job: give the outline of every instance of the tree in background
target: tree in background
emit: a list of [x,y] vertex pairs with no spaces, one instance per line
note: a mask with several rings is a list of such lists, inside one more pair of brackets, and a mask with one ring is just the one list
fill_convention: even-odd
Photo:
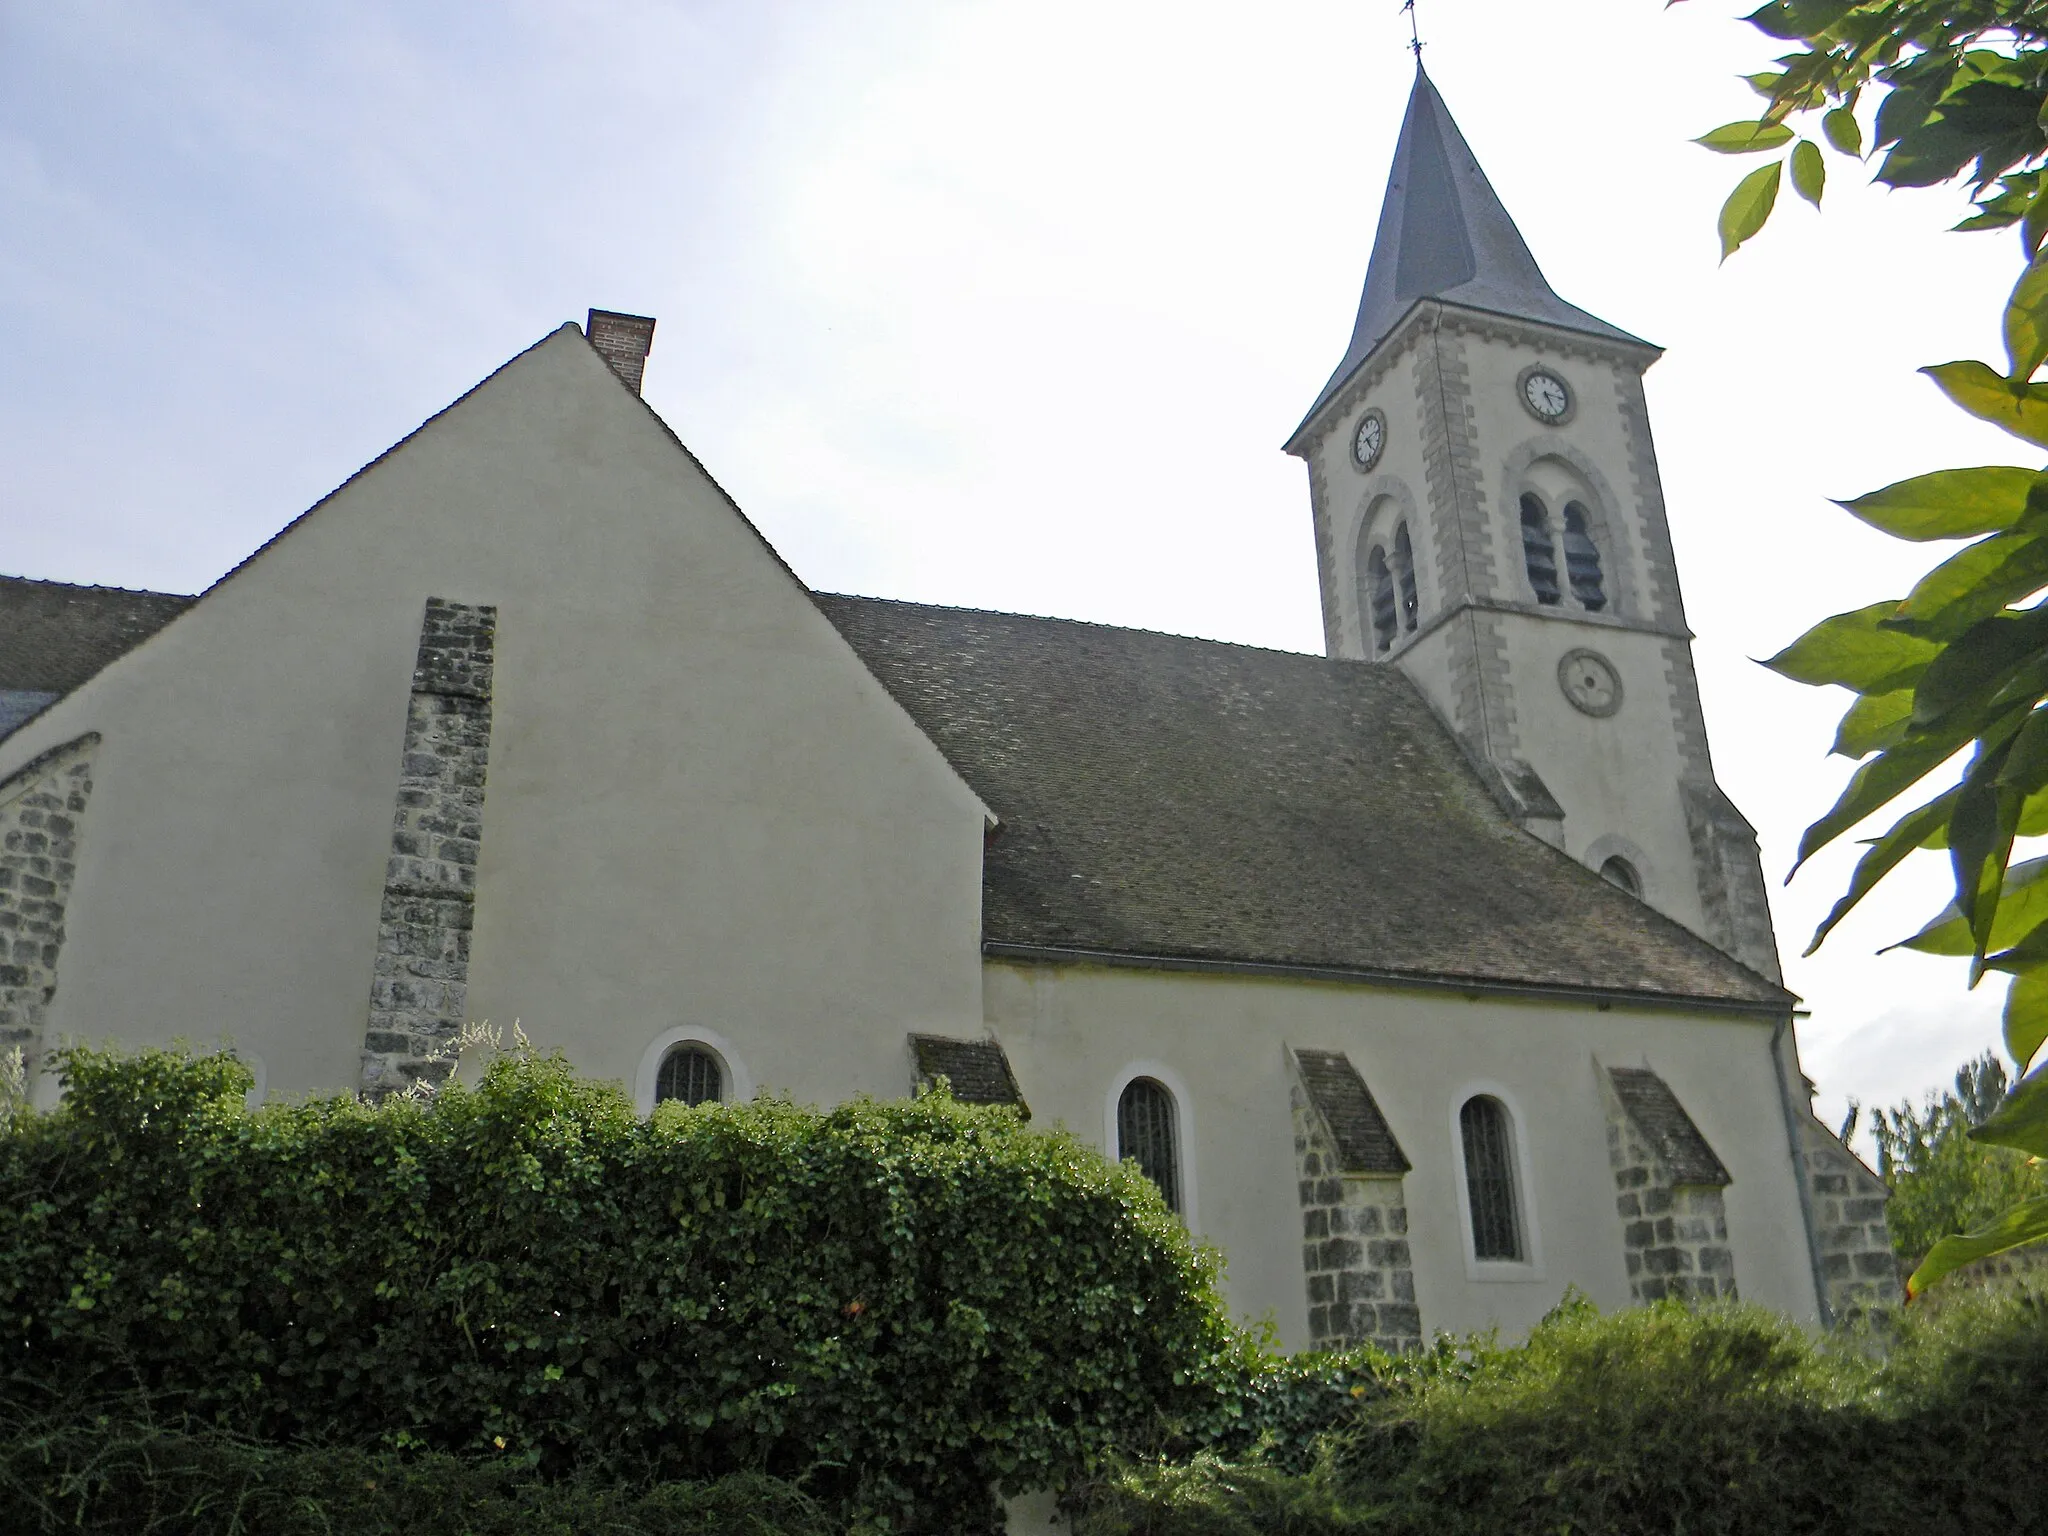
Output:
[[1969,1132],[1992,1117],[2007,1092],[2008,1074],[1996,1055],[1988,1052],[1957,1070],[1953,1091],[1930,1094],[1919,1108],[1905,1101],[1890,1110],[1876,1109],[1870,1119],[1881,1173],[1893,1192],[1887,1213],[1895,1250],[1902,1260],[1918,1265],[1940,1240],[1986,1226],[2010,1208],[2030,1198],[2048,1194],[2048,1171],[2017,1150],[1973,1141]]
[[[2011,975],[2003,1036],[2021,1079],[1994,1113],[1962,1134],[1978,1143],[2048,1156],[2048,1068],[2029,1071],[2048,1036],[2048,856],[2013,860],[2022,840],[2048,834],[2048,471],[2027,465],[1953,468],[1915,477],[1839,504],[1870,526],[1909,542],[1971,541],[1933,567],[1908,594],[1824,620],[1767,664],[1797,682],[1846,687],[1858,696],[1840,723],[1832,751],[1860,762],[1841,798],[1802,835],[1798,863],[1888,807],[1897,819],[1869,843],[1844,894],[1812,938],[1808,954],[1876,884],[1916,849],[1945,849],[1955,878],[1953,904],[1904,944],[1919,951],[1968,956],[1970,986],[1994,971]],[[1793,45],[1775,69],[1748,78],[1767,104],[1759,118],[1726,124],[1699,141],[1719,153],[1775,155],[1739,181],[1718,218],[1724,259],[1765,225],[1784,181],[1818,207],[1827,175],[1823,145],[1852,160],[1876,159],[1875,180],[1897,189],[1966,182],[1976,209],[1959,230],[2016,229],[2020,270],[2004,309],[2005,366],[1961,360],[1924,369],[1954,404],[2038,449],[2048,449],[2048,382],[2037,382],[2048,346],[2048,0],[1773,0],[1746,19],[1769,36]],[[1968,1261],[2048,1237],[2048,1194],[2034,1193],[1970,1233],[1936,1241],[1908,1283],[1912,1295]],[[1896,802],[1961,758],[1960,781],[1898,815]]]

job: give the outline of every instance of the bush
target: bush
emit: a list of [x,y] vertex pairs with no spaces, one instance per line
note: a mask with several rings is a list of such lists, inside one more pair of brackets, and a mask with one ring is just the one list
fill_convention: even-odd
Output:
[[1567,1303],[1516,1349],[1439,1346],[1319,1438],[1308,1470],[1292,1473],[1269,1457],[1233,1462],[1210,1455],[1179,1464],[1132,1462],[1091,1486],[1077,1530],[1084,1536],[1220,1536],[1367,1531],[1392,1536],[1573,1532],[1577,1536],[1630,1536],[1677,1531],[1725,1536],[1885,1530],[2022,1531],[2048,1529],[2048,1506],[2040,1482],[2037,1410],[2048,1367],[2048,1309],[2037,1296],[2011,1293],[1955,1296],[1937,1312],[1915,1307],[1890,1336],[1818,1342],[1774,1313],[1728,1303],[1690,1311],[1674,1302],[1602,1317],[1583,1302]]
[[1213,1271],[1146,1180],[1063,1135],[1025,1131],[1008,1111],[967,1108],[942,1095],[814,1113],[780,1102],[664,1108],[643,1121],[614,1088],[577,1081],[559,1058],[499,1057],[475,1089],[447,1088],[432,1102],[329,1099],[244,1112],[247,1071],[231,1057],[71,1051],[57,1059],[68,1092],[56,1110],[16,1115],[0,1135],[0,1316],[9,1332],[8,1397],[74,1403],[137,1392],[157,1410],[274,1447],[299,1442],[496,1460],[546,1476],[704,1482],[745,1471],[795,1482],[841,1519],[962,1529],[994,1521],[991,1492],[1065,1483],[1118,1438],[1144,1439],[1163,1417],[1202,1426],[1230,1416],[1251,1350],[1226,1322]]

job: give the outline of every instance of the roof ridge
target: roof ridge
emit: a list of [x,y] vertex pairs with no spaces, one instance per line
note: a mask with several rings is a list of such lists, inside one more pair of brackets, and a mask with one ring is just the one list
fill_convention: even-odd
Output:
[[70,582],[47,578],[12,575],[0,572],[0,581],[46,588],[56,588],[77,592],[116,593],[126,596],[148,597],[188,603],[196,599],[196,594],[176,593],[150,588],[130,588],[125,586]]

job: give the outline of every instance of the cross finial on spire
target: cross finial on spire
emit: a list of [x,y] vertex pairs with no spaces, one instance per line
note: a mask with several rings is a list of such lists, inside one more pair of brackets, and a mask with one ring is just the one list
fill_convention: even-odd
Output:
[[1423,45],[1420,40],[1416,12],[1416,0],[1405,0],[1402,9],[1407,15],[1411,25],[1411,48],[1419,68],[1421,52]]

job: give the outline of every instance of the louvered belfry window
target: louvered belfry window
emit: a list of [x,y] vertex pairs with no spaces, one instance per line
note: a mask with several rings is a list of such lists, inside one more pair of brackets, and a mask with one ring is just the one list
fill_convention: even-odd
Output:
[[1368,557],[1369,597],[1376,652],[1384,652],[1390,649],[1397,635],[1397,616],[1395,590],[1391,571],[1383,547],[1375,546]]
[[655,1097],[657,1102],[674,1100],[689,1106],[718,1101],[724,1097],[724,1076],[721,1065],[715,1056],[701,1046],[683,1045],[670,1051],[664,1058],[658,1072]]
[[1399,589],[1399,604],[1402,627],[1411,634],[1417,627],[1419,605],[1412,544],[1407,524],[1404,520],[1396,527],[1394,543],[1393,566]]
[[1510,1126],[1504,1106],[1494,1098],[1476,1095],[1462,1106],[1460,1120],[1475,1258],[1479,1260],[1519,1262],[1524,1258],[1517,1202]]
[[1181,1211],[1175,1105],[1171,1093],[1157,1081],[1141,1077],[1130,1081],[1119,1098],[1117,1119],[1119,1160],[1136,1160],[1141,1170],[1159,1188],[1170,1210]]
[[1601,611],[1606,605],[1600,552],[1590,533],[1589,516],[1585,507],[1577,502],[1569,502],[1564,509],[1564,548],[1568,579],[1575,598],[1588,611]]
[[1532,493],[1524,493],[1520,499],[1520,516],[1525,565],[1529,580],[1539,604],[1556,605],[1561,599],[1556,562],[1556,555],[1547,512],[1541,500]]

